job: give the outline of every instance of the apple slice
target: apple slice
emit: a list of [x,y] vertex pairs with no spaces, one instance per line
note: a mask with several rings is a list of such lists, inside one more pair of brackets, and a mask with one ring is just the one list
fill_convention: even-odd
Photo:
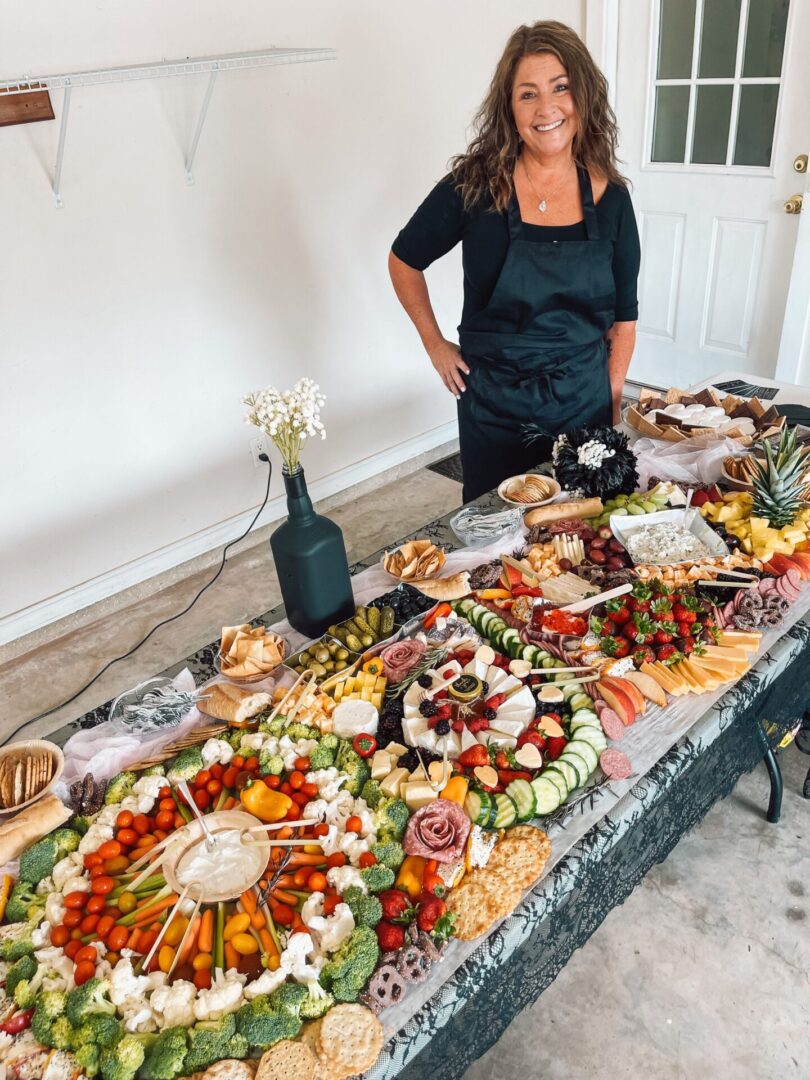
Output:
[[765,569],[771,573],[778,576],[784,574],[790,569],[796,569],[804,578],[807,573],[805,567],[796,562],[790,557],[776,552],[765,565]]
[[597,682],[594,687],[610,708],[616,712],[626,726],[630,726],[635,722],[636,714],[635,708],[632,700],[622,687],[618,687],[606,685],[601,682]]
[[639,671],[634,671],[628,672],[622,677],[627,681],[635,685],[648,700],[662,707],[666,707],[667,699],[664,689],[651,676]]
[[646,712],[647,706],[647,702],[640,689],[631,682],[627,681],[624,677],[616,677],[606,676],[600,681],[605,684],[613,688],[617,688],[629,696],[633,704],[636,713],[642,715]]
[[787,557],[794,565],[801,575],[804,580],[810,579],[810,552],[802,551],[795,551],[791,556]]

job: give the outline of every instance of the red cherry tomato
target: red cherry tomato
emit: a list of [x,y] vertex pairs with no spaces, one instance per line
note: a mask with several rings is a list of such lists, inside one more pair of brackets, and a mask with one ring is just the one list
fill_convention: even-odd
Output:
[[241,770],[244,766],[245,761],[244,757],[240,755],[237,755],[232,758],[231,765],[238,770]]
[[327,836],[329,832],[329,827],[326,823],[322,822],[317,824],[313,827],[313,836],[317,838]]
[[159,811],[172,811],[173,814],[176,810],[176,804],[173,798],[165,798],[160,800],[159,805]]
[[292,790],[300,790],[306,781],[304,775],[298,770],[293,770],[288,777],[288,782]]
[[80,939],[70,939],[64,949],[65,954],[71,959],[73,959],[78,951],[82,948],[82,943]]
[[74,981],[77,986],[82,985],[90,979],[94,977],[95,973],[95,963],[88,960],[79,963],[76,968],[74,974]]
[[296,913],[293,909],[283,904],[278,904],[273,911],[273,917],[275,922],[281,926],[292,927]]
[[170,797],[172,794],[172,789],[169,785],[162,787],[159,791],[159,797],[161,799]]
[[308,772],[310,769],[310,759],[306,756],[295,759],[294,768],[304,773]]
[[91,883],[91,889],[94,894],[99,895],[105,895],[112,891],[115,887],[116,883],[113,878],[106,876],[102,876],[94,879]]
[[377,861],[376,857],[371,851],[362,853],[359,859],[359,865],[361,869],[375,865]]
[[90,914],[101,914],[106,904],[106,897],[99,895],[90,895],[85,910]]
[[154,944],[157,938],[158,931],[154,930],[150,930],[141,935],[138,945],[138,949],[143,955],[147,954]]
[[142,813],[134,817],[132,828],[138,835],[142,836],[149,832],[150,826],[148,817]]
[[108,840],[101,845],[98,849],[98,853],[102,860],[106,860],[116,858],[122,854],[122,844],[116,840]]
[[135,846],[138,840],[138,833],[130,827],[120,829],[117,835],[117,838],[120,843],[129,847]]
[[224,786],[234,788],[236,780],[239,770],[233,765],[225,770],[221,778]]
[[347,861],[347,857],[345,853],[341,852],[335,852],[327,858],[327,867],[330,869],[336,867],[341,867],[346,865]]
[[83,862],[84,867],[89,870],[103,862],[100,855],[96,852],[92,852],[84,855]]
[[219,796],[222,790],[223,785],[219,779],[212,778],[206,786],[207,793],[213,798]]
[[80,909],[84,908],[88,900],[89,894],[85,892],[76,890],[68,894],[64,898],[64,903],[67,909]]
[[129,929],[124,926],[115,926],[109,933],[106,942],[108,949],[119,952],[125,947],[129,938]]
[[91,961],[95,967],[98,957],[96,949],[93,945],[88,944],[78,951],[74,959],[76,964],[81,964],[82,962]]
[[199,810],[204,810],[210,805],[211,797],[205,789],[199,789],[194,792],[194,801]]
[[362,822],[361,818],[355,815],[351,815],[346,821],[345,826],[345,832],[350,832],[358,834],[362,832]]
[[55,946],[63,948],[70,941],[70,931],[68,927],[61,924],[52,928],[50,934],[51,943]]
[[123,810],[117,815],[116,824],[119,828],[130,828],[132,824],[134,817],[131,811]]
[[116,921],[114,917],[110,915],[104,915],[99,921],[96,927],[96,933],[99,939],[106,940],[112,929],[115,927]]
[[174,816],[175,818],[174,808],[161,811],[156,815],[156,824],[158,830],[171,830],[174,825]]
[[211,971],[206,969],[205,969],[195,971],[193,980],[195,987],[199,990],[210,989],[212,984],[212,978]]
[[91,869],[89,874],[91,881],[101,876],[103,876],[108,873],[105,869],[103,862],[101,865],[95,866]]
[[298,807],[303,809],[308,803],[310,801],[308,796],[302,792],[292,792],[294,793],[290,796],[293,801]]
[[80,909],[67,909],[63,918],[63,925],[72,929],[79,926],[84,916]]
[[317,784],[313,783],[305,783],[301,789],[301,793],[305,795],[310,800],[319,798],[319,790]]
[[343,902],[342,896],[337,895],[326,896],[324,900],[324,914],[327,916],[333,915],[337,905]]
[[174,817],[174,828],[177,829],[182,828],[186,824],[185,820],[178,810]]
[[83,936],[91,934],[95,931],[100,921],[101,917],[99,914],[87,914],[82,920],[80,926]]
[[312,892],[323,892],[327,885],[327,880],[324,874],[320,871],[316,871],[309,876],[308,887]]
[[218,762],[213,764],[209,767],[209,771],[214,779],[221,780],[225,771],[224,766]]
[[204,788],[211,778],[211,773],[206,769],[202,769],[196,776],[194,780],[194,787],[198,788]]
[[281,780],[279,776],[271,774],[263,778],[265,785],[274,790],[280,788]]
[[246,759],[244,765],[244,769],[248,771],[256,771],[259,767],[259,758],[255,754]]

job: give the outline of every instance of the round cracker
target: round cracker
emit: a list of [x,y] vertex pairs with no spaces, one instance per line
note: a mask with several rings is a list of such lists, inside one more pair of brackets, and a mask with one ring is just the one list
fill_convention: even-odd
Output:
[[266,1051],[260,1060],[256,1075],[256,1080],[315,1080],[316,1072],[318,1068],[318,1060],[313,1051],[304,1041],[282,1040]]
[[202,1080],[253,1080],[254,1073],[252,1065],[248,1062],[235,1059],[223,1059],[210,1066],[202,1075]]
[[376,1016],[364,1006],[356,1004],[340,1004],[328,1012],[323,1019],[318,1036],[318,1050],[327,1072],[348,1077],[363,1073],[374,1064],[384,1044],[383,1028]]

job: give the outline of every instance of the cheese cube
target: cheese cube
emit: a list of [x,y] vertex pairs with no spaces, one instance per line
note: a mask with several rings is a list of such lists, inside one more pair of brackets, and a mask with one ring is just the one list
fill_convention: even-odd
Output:
[[422,807],[435,800],[437,796],[427,781],[418,781],[409,783],[402,784],[400,791],[400,797],[403,799],[410,810],[414,811]]
[[385,748],[385,750],[392,758],[397,759],[402,755],[407,752],[407,748],[403,745],[395,742],[390,742]]
[[371,764],[371,778],[378,781],[385,778],[390,772],[394,764],[394,760],[386,750],[379,750],[374,753]]
[[381,790],[386,797],[399,797],[401,785],[408,779],[408,771],[404,768],[395,768],[380,784]]

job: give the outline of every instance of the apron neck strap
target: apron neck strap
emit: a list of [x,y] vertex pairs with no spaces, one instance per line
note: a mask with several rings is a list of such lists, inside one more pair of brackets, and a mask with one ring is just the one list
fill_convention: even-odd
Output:
[[[586,235],[588,240],[599,240],[600,236],[596,207],[594,202],[591,181],[587,169],[577,168]],[[516,193],[514,186],[508,209],[508,222],[510,242],[514,242],[523,239],[523,225]]]

